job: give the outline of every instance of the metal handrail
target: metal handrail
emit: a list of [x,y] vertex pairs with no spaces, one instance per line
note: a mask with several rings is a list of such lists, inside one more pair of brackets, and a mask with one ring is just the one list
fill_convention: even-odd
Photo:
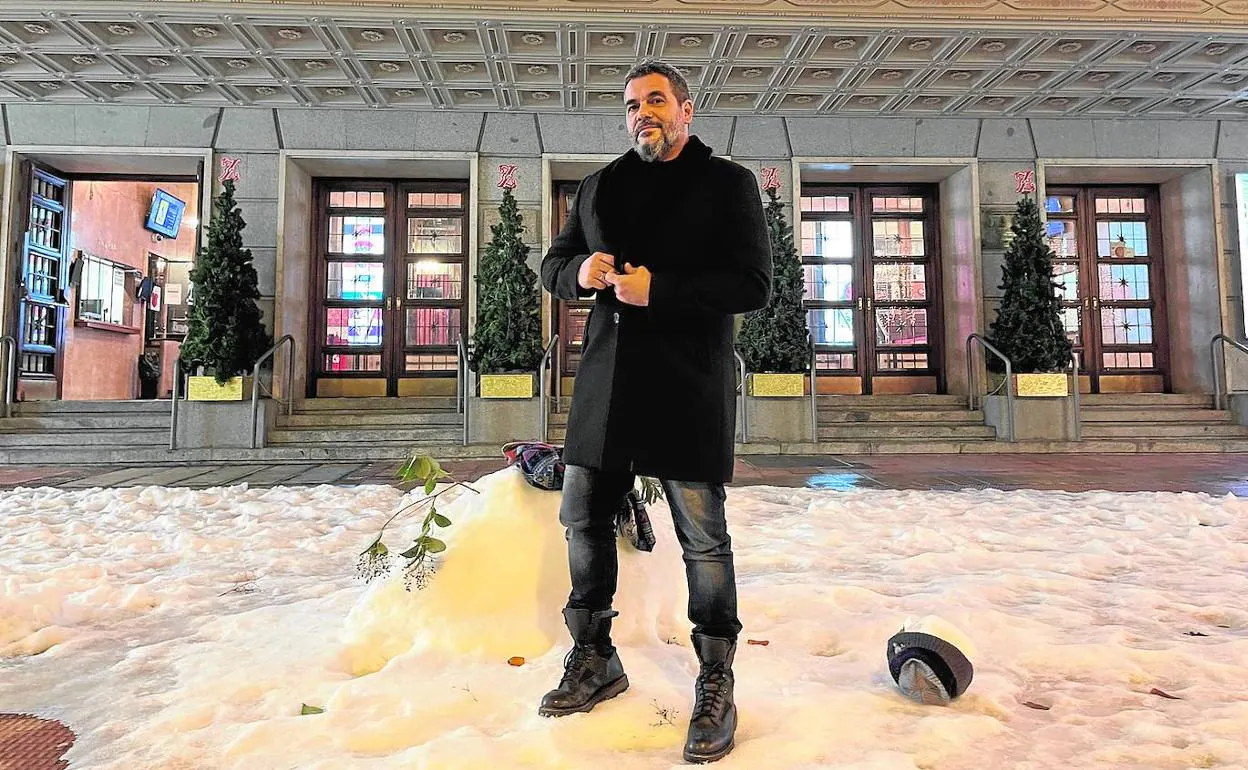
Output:
[[[1214,382],[1214,409],[1222,410],[1223,383],[1225,376],[1224,366],[1220,368],[1217,342],[1223,342],[1244,353],[1248,353],[1248,346],[1224,334],[1220,333],[1213,336],[1210,343]],[[1229,400],[1229,384],[1226,393]]]
[[259,373],[261,365],[267,360],[275,355],[276,351],[284,344],[289,343],[291,348],[287,363],[285,386],[284,390],[287,397],[286,408],[286,413],[289,417],[293,410],[292,377],[295,352],[295,339],[289,334],[283,336],[267,351],[257,359],[253,366],[252,372],[253,378],[250,433],[250,448],[257,449],[256,431],[258,426],[259,394],[260,385],[259,380]]
[[[968,405],[971,410],[976,409],[976,393],[978,385],[973,359],[973,343],[978,341],[985,351],[993,353],[1005,363],[1005,379],[1002,386],[1005,386],[1007,421],[1006,441],[1014,442],[1013,392],[1011,385],[1013,369],[1011,360],[989,343],[987,339],[976,332],[968,336],[966,344],[967,361]],[[985,393],[985,397],[996,393],[1000,386],[991,392]]]
[[819,442],[817,401],[817,355],[813,343],[808,332],[807,338],[807,342],[810,352],[810,387],[812,442],[816,444]]
[[562,362],[562,347],[557,345],[554,350],[552,362],[554,413],[560,413],[561,409],[562,391],[562,370],[561,366]]
[[1075,348],[1072,352],[1072,384],[1071,393],[1073,400],[1073,439],[1081,442],[1082,432],[1080,382],[1079,350]]
[[547,375],[547,367],[552,357],[552,352],[558,344],[559,335],[554,333],[543,354],[539,367],[539,400],[541,408],[541,441],[546,443],[548,439],[549,417],[549,405],[547,395],[548,380]]
[[3,417],[7,419],[12,416],[12,406],[16,397],[16,381],[18,346],[15,337],[8,335],[0,336],[0,345],[8,347],[8,354],[6,358],[6,369],[3,384]]
[[740,375],[740,381],[738,389],[738,397],[740,401],[741,429],[740,431],[742,444],[748,443],[748,414],[747,381],[746,366],[743,358],[738,351],[734,349],[734,356],[737,362]]
[[462,445],[467,446],[469,442],[469,411],[468,351],[466,341],[461,333],[457,340],[457,354],[458,358],[457,371],[458,390],[462,399]]
[[182,378],[182,360],[180,356],[175,361],[173,369],[173,380],[171,394],[171,412],[170,427],[169,450],[177,450],[178,403],[180,395]]

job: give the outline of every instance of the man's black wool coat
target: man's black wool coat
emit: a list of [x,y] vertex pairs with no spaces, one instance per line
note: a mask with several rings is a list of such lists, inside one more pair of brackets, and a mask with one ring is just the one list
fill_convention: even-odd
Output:
[[676,480],[722,482],[732,480],[736,408],[732,316],[765,307],[771,294],[772,256],[757,181],[749,169],[712,155],[710,148],[692,136],[677,158],[649,164],[631,150],[582,182],[566,224],[552,244],[541,265],[542,284],[559,299],[585,298],[593,294],[577,285],[578,268],[595,251],[615,255],[620,273],[626,263],[646,267],[653,273],[648,307],[620,303],[612,287],[597,293],[589,318],[568,422],[564,458],[567,463]]

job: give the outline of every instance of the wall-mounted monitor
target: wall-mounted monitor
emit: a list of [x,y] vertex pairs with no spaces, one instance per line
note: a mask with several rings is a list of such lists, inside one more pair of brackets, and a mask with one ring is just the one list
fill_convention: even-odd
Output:
[[180,229],[186,203],[163,190],[157,189],[154,195],[145,226],[148,230],[170,238],[176,239]]

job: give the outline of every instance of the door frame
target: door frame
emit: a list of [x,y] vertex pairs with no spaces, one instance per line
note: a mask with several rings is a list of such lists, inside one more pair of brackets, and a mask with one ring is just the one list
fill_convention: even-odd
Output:
[[308,289],[309,327],[310,331],[305,358],[308,374],[306,388],[308,398],[316,398],[318,380],[322,378],[319,357],[326,331],[324,287],[327,279],[327,263],[323,248],[328,238],[328,194],[336,190],[384,192],[389,198],[383,210],[387,226],[385,234],[386,264],[382,300],[378,307],[382,314],[381,374],[370,372],[341,372],[326,379],[385,379],[385,397],[398,397],[400,379],[447,378],[444,372],[403,373],[401,364],[407,347],[405,316],[409,301],[403,288],[406,284],[407,248],[404,238],[409,207],[405,204],[407,193],[418,187],[424,192],[452,192],[461,194],[463,218],[462,235],[464,247],[461,278],[463,282],[460,333],[467,337],[470,323],[469,290],[473,285],[474,258],[470,250],[474,243],[470,230],[473,225],[471,186],[470,180],[382,178],[318,177],[312,179],[311,265]]
[[[851,372],[816,373],[816,377],[858,378],[862,396],[875,393],[875,378],[900,379],[908,377],[934,377],[937,393],[944,393],[947,386],[946,359],[944,337],[940,213],[940,183],[886,183],[852,182],[839,183],[803,182],[796,186],[795,240],[802,260],[800,224],[806,220],[800,207],[800,198],[847,194],[850,198],[849,218],[856,230],[854,244],[857,258],[851,261],[857,294],[851,303],[854,331],[858,337],[856,369]],[[927,290],[929,366],[927,373],[910,375],[895,372],[883,375],[877,373],[874,319],[874,232],[870,224],[875,219],[867,204],[868,196],[882,194],[903,197],[922,197],[930,203],[921,214],[925,232],[925,266]]]
[[[1076,240],[1080,245],[1078,279],[1082,295],[1077,299],[1083,335],[1081,353],[1081,376],[1088,378],[1088,389],[1091,394],[1101,394],[1101,377],[1161,376],[1162,392],[1171,392],[1170,351],[1168,328],[1168,307],[1166,299],[1166,253],[1162,222],[1160,187],[1156,184],[1055,184],[1045,188],[1044,195],[1075,195]],[[1154,370],[1127,370],[1106,374],[1103,367],[1099,272],[1100,262],[1096,226],[1095,198],[1107,194],[1111,196],[1144,198],[1146,210],[1143,216],[1147,223],[1149,255],[1149,289],[1151,300]]]
[[[74,145],[13,145],[6,147],[3,174],[3,209],[0,213],[0,334],[21,335],[18,327],[17,272],[21,258],[22,218],[27,215],[17,203],[25,203],[25,196],[19,195],[22,190],[23,166],[29,161],[53,171],[70,182],[84,180],[118,181],[123,180],[145,181],[195,178],[200,187],[197,208],[202,223],[197,232],[196,254],[207,242],[207,226],[215,190],[213,181],[205,175],[214,167],[214,152],[213,148]],[[182,168],[163,173],[153,171],[140,174],[111,171],[94,172],[80,170],[84,166],[116,167],[114,158],[143,159],[146,164],[159,166],[163,160],[182,167],[188,160],[195,164],[198,172],[192,173]],[[61,353],[65,324],[62,318],[55,368],[57,375],[57,399],[61,392]],[[61,164],[72,165],[76,170],[68,172],[61,169]],[[0,361],[7,367],[4,351],[0,351]],[[67,259],[62,269],[69,268]]]

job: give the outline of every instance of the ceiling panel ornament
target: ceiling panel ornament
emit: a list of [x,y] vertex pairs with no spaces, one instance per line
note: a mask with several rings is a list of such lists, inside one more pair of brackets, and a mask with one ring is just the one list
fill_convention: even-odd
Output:
[[[657,9],[698,6],[702,14],[595,14],[596,0],[533,0],[533,8],[562,9],[558,14],[530,12],[526,21],[513,10],[522,0],[508,0],[498,13],[452,11],[450,0],[437,13],[404,11],[395,0],[298,9],[292,4],[165,1],[158,4],[60,3],[56,12],[28,3],[0,3],[0,100],[51,103],[173,104],[227,106],[619,113],[622,76],[633,62],[648,55],[666,57],[687,76],[702,113],[807,115],[1128,116],[1248,118],[1248,25],[1218,24],[1214,34],[1195,25],[1233,11],[1248,21],[1248,0],[966,0],[707,0],[623,0],[612,6]],[[817,21],[822,12],[845,15],[848,7],[910,10],[927,21],[872,23],[865,11],[833,26]],[[1051,12],[1072,20],[1088,8],[1100,15],[1096,24],[1013,24],[1001,14],[1006,4],[1033,20]],[[1190,23],[1123,26],[1106,20],[1160,13],[1188,13]],[[991,24],[967,22],[981,7],[1000,18]],[[941,8],[954,10],[964,21],[939,22]],[[750,20],[750,8],[766,10],[768,17]],[[473,0],[479,10],[494,0]]]

